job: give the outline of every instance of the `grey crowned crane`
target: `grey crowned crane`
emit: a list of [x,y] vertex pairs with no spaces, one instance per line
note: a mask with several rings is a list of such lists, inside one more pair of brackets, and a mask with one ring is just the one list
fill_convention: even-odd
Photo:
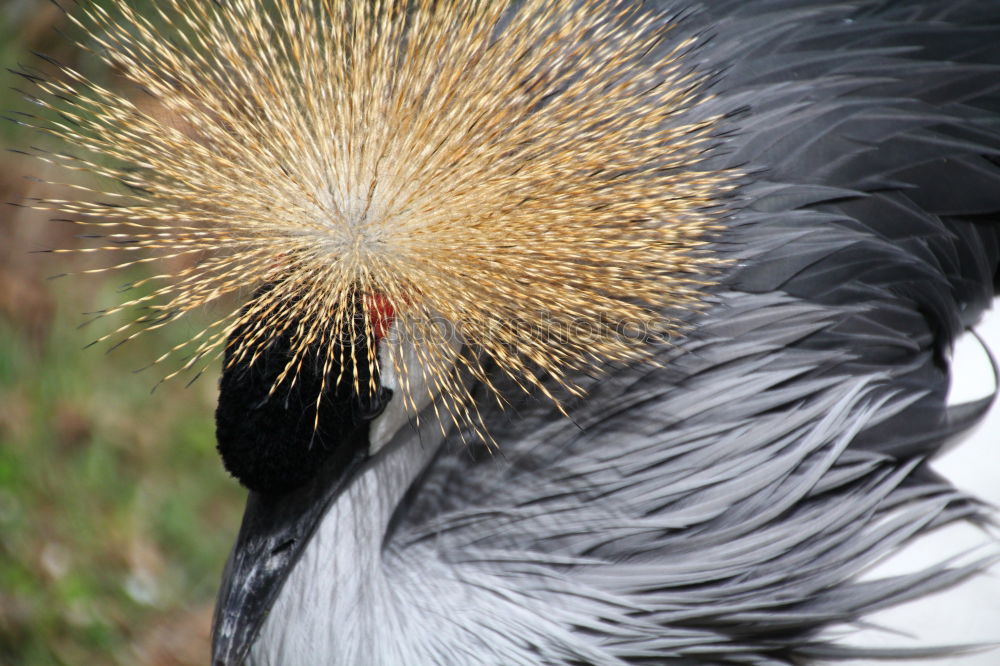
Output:
[[[104,57],[170,113],[150,114],[69,70],[39,85],[39,102],[64,114],[52,131],[96,158],[49,156],[116,182],[76,201],[41,201],[82,224],[111,226],[108,245],[199,261],[156,277],[158,287],[116,309],[153,306],[153,314],[115,332],[127,339],[239,290],[244,304],[190,339],[180,370],[223,357],[216,435],[225,466],[250,489],[242,527],[224,572],[215,618],[214,664],[397,666],[454,665],[799,664],[841,659],[913,661],[953,653],[958,647],[923,640],[902,648],[843,640],[835,632],[867,622],[879,610],[965,584],[986,586],[996,544],[963,561],[934,561],[897,575],[871,574],[872,567],[923,534],[957,525],[988,525],[991,509],[935,472],[927,461],[985,415],[993,395],[949,405],[949,363],[957,336],[977,322],[993,298],[1000,257],[1000,4],[992,0],[720,0],[479,2],[304,0],[167,1],[147,20],[122,0],[73,13],[99,39]],[[1000,606],[988,598],[966,611],[997,630],[979,638],[1000,640]],[[979,652],[960,663],[1000,664],[1000,653]]]

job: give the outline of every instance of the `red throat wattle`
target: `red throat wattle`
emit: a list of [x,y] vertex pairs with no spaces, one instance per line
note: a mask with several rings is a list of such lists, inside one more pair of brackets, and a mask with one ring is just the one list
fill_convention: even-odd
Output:
[[384,294],[376,292],[371,294],[366,295],[366,314],[369,318],[372,332],[376,343],[381,342],[388,334],[395,315],[395,311],[393,305]]

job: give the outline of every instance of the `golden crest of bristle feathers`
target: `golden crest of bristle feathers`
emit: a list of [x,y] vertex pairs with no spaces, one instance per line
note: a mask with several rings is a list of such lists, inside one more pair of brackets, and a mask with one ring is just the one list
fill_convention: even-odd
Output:
[[[720,119],[704,111],[707,77],[688,61],[697,44],[673,36],[671,19],[616,2],[386,0],[370,2],[343,0],[163,0],[147,16],[116,0],[109,9],[86,3],[72,18],[91,35],[85,45],[142,93],[106,90],[68,67],[38,85],[38,102],[60,115],[36,125],[76,148],[39,157],[96,176],[103,185],[73,185],[80,198],[36,202],[78,224],[102,228],[100,245],[61,252],[140,253],[102,271],[181,256],[193,259],[187,266],[143,281],[149,292],[105,310],[104,315],[149,309],[100,340],[130,340],[237,290],[246,295],[245,303],[156,360],[183,358],[171,376],[217,358],[233,332],[231,362],[258,358],[277,335],[289,336],[294,352],[277,385],[293,381],[310,349],[326,350],[327,368],[347,366],[327,381],[351,381],[353,364],[378,365],[379,358],[332,358],[355,348],[340,342],[365,334],[374,343],[374,302],[391,303],[396,336],[413,339],[426,390],[462,400],[465,390],[453,367],[488,383],[482,364],[487,357],[524,388],[544,391],[543,373],[574,392],[573,372],[644,357],[651,337],[622,334],[622,323],[662,341],[680,325],[669,313],[696,307],[715,260],[705,245],[718,223],[735,175],[702,168]],[[394,350],[391,361],[407,388],[406,365]],[[471,353],[453,356],[452,331]],[[469,407],[458,407],[453,419],[471,423]],[[158,113],[136,100],[153,97]]]

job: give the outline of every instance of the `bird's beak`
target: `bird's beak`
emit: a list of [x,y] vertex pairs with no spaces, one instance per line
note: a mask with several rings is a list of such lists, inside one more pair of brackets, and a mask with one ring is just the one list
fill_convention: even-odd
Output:
[[[343,455],[336,453],[325,461],[318,472],[305,484],[284,494],[274,495],[250,491],[237,540],[225,567],[213,623],[213,666],[235,666],[243,663],[283,585],[311,538],[323,516],[334,500],[368,458],[363,446],[345,447]],[[363,428],[354,436],[367,438],[367,428]]]

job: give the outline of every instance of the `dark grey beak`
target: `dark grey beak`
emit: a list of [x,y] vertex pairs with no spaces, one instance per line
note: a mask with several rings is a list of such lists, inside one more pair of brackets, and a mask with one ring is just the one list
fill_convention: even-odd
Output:
[[[271,495],[250,491],[244,516],[236,543],[225,566],[213,622],[212,663],[216,666],[236,666],[243,663],[282,587],[330,505],[362,466],[367,457],[361,446],[351,446],[352,453],[343,456],[332,455],[305,485],[281,495]],[[367,427],[355,435],[367,441]]]

